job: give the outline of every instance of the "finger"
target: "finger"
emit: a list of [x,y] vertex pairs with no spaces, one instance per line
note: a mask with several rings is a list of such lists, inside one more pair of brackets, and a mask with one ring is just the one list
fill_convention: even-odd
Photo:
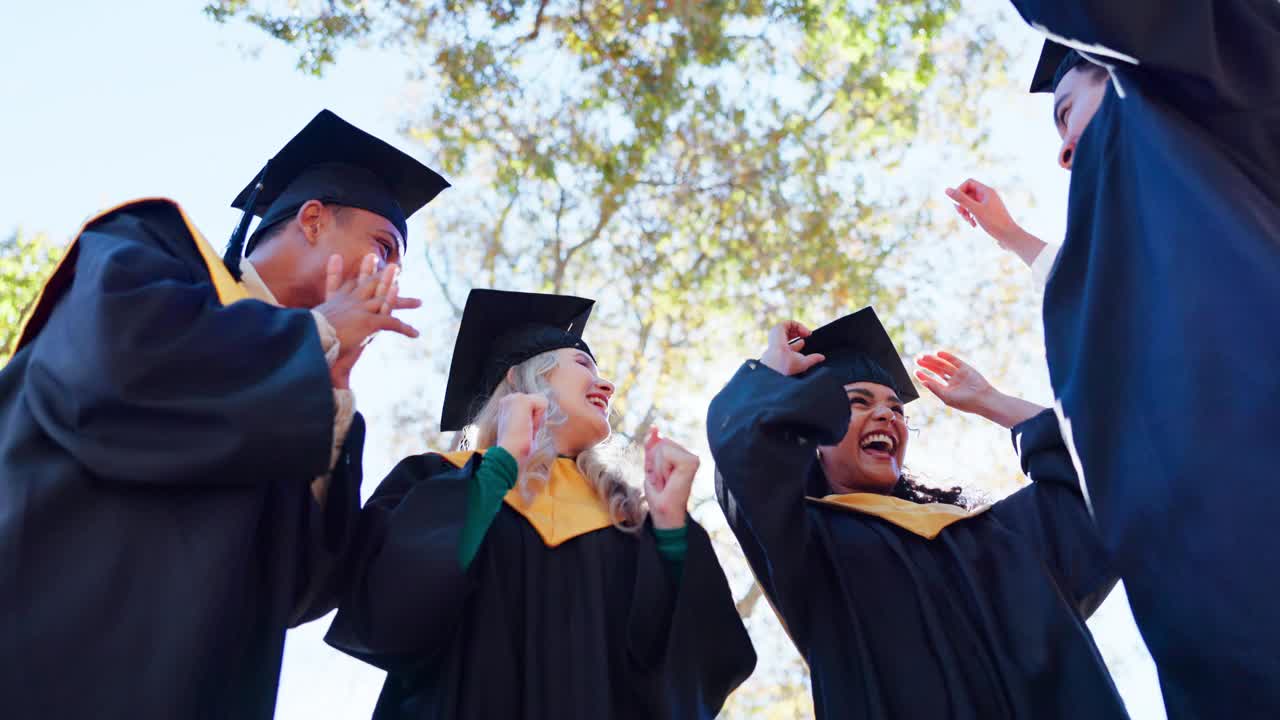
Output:
[[380,273],[378,273],[378,281],[376,286],[375,297],[384,298],[391,290],[396,280],[396,272],[397,266],[393,265],[389,265]]
[[422,299],[398,296],[399,289],[397,286],[397,296],[392,310],[396,310],[413,309],[421,307],[423,303]]
[[337,293],[342,284],[342,273],[343,261],[341,255],[334,254],[329,257],[326,267],[326,278],[325,295],[326,299]]
[[776,325],[771,328],[768,335],[768,345],[771,347],[782,347],[791,339],[788,335],[787,330],[787,321]]
[[379,312],[384,315],[389,315],[392,310],[395,306],[399,290],[398,283],[392,282],[384,296]]
[[917,371],[916,376],[922,384],[932,393],[942,399],[945,392],[945,387],[937,379],[923,371]]
[[785,323],[785,328],[788,340],[808,337],[812,332],[804,325],[796,321],[792,320]]
[[404,322],[391,316],[382,316],[382,320],[375,326],[380,330],[386,330],[412,338],[418,338],[420,334],[418,330]]
[[950,363],[958,369],[965,367],[968,367],[968,364],[955,355],[946,351],[937,351],[937,356]]
[[646,451],[654,449],[661,442],[660,432],[657,426],[655,425],[650,427],[644,444]]
[[788,345],[791,350],[798,353],[802,351],[805,344],[805,338],[797,337],[788,341]]
[[916,364],[921,367],[942,375],[945,375],[950,369],[950,365],[935,356],[926,354],[916,359]]
[[818,353],[804,356],[800,363],[802,368],[806,371],[825,360],[825,355]]
[[361,281],[365,281],[370,277],[374,275],[377,269],[378,260],[375,254],[371,253],[363,257],[359,275]]
[[980,208],[980,204],[972,198],[954,189],[947,188],[946,192],[947,196],[962,207],[971,212],[975,212]]

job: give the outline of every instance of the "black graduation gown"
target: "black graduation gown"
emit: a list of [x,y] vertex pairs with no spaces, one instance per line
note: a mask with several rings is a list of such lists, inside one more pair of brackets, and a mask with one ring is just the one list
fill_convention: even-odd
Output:
[[206,263],[193,230],[172,202],[149,201],[120,208],[88,224],[46,291],[26,342],[0,374],[0,709],[5,718],[271,718],[286,627],[326,612],[336,604],[337,564],[358,512],[363,421],[353,421],[322,512],[308,488],[329,462],[334,410],[329,372],[310,313],[249,300],[222,306],[210,273],[226,281],[225,268]]
[[1066,2],[1014,2],[1029,21],[1061,36],[1105,47],[1136,59],[1137,64],[1110,58],[1123,99],[1113,83],[1074,153],[1065,241],[1046,290],[1044,316],[1050,376],[1082,466],[1084,484],[1101,533],[1125,585],[1134,616],[1157,666],[1170,717],[1280,717],[1280,576],[1274,563],[1280,552],[1273,508],[1280,507],[1280,445],[1275,436],[1280,424],[1280,141],[1280,4],[1273,0],[1227,0],[1171,3],[1148,0],[1074,0]]
[[799,377],[786,377],[749,360],[712,402],[708,419],[710,447],[717,464],[717,495],[758,580],[810,668],[815,709],[818,718],[1123,718],[1127,714],[1084,621],[1117,582],[1096,542],[1052,414],[1046,412],[1014,428],[1024,467],[1035,482],[975,516],[950,524],[931,541],[883,519],[805,499],[827,493],[815,446],[838,443],[847,431],[850,411],[840,378],[821,367]]
[[606,720],[610,718],[711,718],[718,712],[728,694],[752,672],[756,657],[707,534],[694,522],[688,524],[688,550],[678,586],[656,548],[651,529],[630,535],[611,527],[581,535],[550,549],[527,520],[504,502],[467,571],[459,569],[458,550],[468,491],[481,456],[457,468],[435,453],[404,459],[383,482],[360,515],[361,558],[327,640],[337,648],[389,672],[372,717],[382,720],[403,719]]

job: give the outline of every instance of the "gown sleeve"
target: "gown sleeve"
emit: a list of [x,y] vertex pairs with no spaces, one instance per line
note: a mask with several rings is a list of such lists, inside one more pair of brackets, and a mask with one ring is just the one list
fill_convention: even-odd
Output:
[[294,626],[322,617],[337,606],[350,580],[348,570],[355,543],[360,507],[362,476],[362,456],[365,434],[365,425],[362,415],[355,414],[328,480],[329,485],[323,504],[310,493],[305,493],[307,508],[305,515],[306,539],[302,566],[305,573],[290,625]]
[[289,475],[310,480],[328,471],[335,407],[330,376],[310,312],[284,309],[249,300],[221,306],[203,268],[166,251],[164,241],[148,239],[154,229],[137,217],[122,214],[98,223],[79,237],[74,280],[31,345],[25,392],[34,419],[49,437],[104,482],[137,485],[237,485],[261,481],[264,468],[290,468]]
[[1107,63],[1133,64],[1141,71],[1157,72],[1177,81],[1198,98],[1238,107],[1273,107],[1280,93],[1280,2],[1268,0],[1012,0],[1026,22],[1057,37],[1105,49],[1087,53]]
[[357,541],[347,591],[325,640],[337,649],[387,671],[411,669],[434,661],[433,651],[447,647],[461,619],[466,602],[475,582],[474,564],[464,570],[459,560],[467,512],[468,497],[483,456],[475,455],[460,469],[436,454],[407,457],[393,469],[361,511]]
[[672,562],[659,551],[651,525],[641,532],[631,613],[628,623],[628,654],[645,690],[646,699],[662,718],[715,718],[730,693],[752,673],[756,660],[754,649],[737,610],[732,593],[706,531],[691,519],[686,526],[686,549],[679,577],[673,576]]
[[1018,529],[1028,542],[1034,543],[1060,583],[1071,603],[1085,618],[1089,617],[1106,598],[1118,580],[1092,519],[1086,500],[1083,496],[1071,458],[1061,436],[1057,419],[1052,410],[1046,410],[1012,428],[1014,444],[1020,455],[1022,469],[1034,483],[996,504],[993,510],[1006,523]]
[[807,647],[809,634],[804,597],[807,571],[814,558],[815,533],[805,507],[806,477],[816,459],[816,446],[837,444],[847,431],[850,413],[842,383],[821,366],[799,376],[785,377],[757,361],[747,361],[711,404],[707,422],[709,445],[717,467],[717,498],[761,586],[784,619],[791,637],[803,651]]

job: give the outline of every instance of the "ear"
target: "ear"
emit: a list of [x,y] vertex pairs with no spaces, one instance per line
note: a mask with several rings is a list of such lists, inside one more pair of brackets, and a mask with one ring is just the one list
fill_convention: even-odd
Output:
[[313,199],[308,201],[301,206],[295,216],[303,236],[310,245],[317,245],[320,229],[324,221],[327,210],[321,202]]
[[514,367],[508,369],[505,377],[506,381],[510,386],[515,387],[516,381],[516,376]]

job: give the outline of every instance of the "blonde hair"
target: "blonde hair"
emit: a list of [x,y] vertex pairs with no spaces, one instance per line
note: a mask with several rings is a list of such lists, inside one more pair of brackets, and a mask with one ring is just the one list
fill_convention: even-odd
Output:
[[[542,353],[513,367],[506,375],[465,429],[455,437],[455,449],[463,450],[489,448],[497,442],[497,423],[501,398],[513,393],[541,394],[549,399],[544,421],[534,438],[530,455],[521,466],[516,488],[528,502],[545,487],[553,464],[558,456],[551,429],[567,421],[567,416],[561,410],[547,376],[559,365],[559,355],[555,350]],[[643,496],[631,478],[639,464],[627,456],[630,452],[608,439],[578,454],[576,465],[600,498],[604,500],[617,528],[629,532],[638,530],[644,523],[647,507]]]

